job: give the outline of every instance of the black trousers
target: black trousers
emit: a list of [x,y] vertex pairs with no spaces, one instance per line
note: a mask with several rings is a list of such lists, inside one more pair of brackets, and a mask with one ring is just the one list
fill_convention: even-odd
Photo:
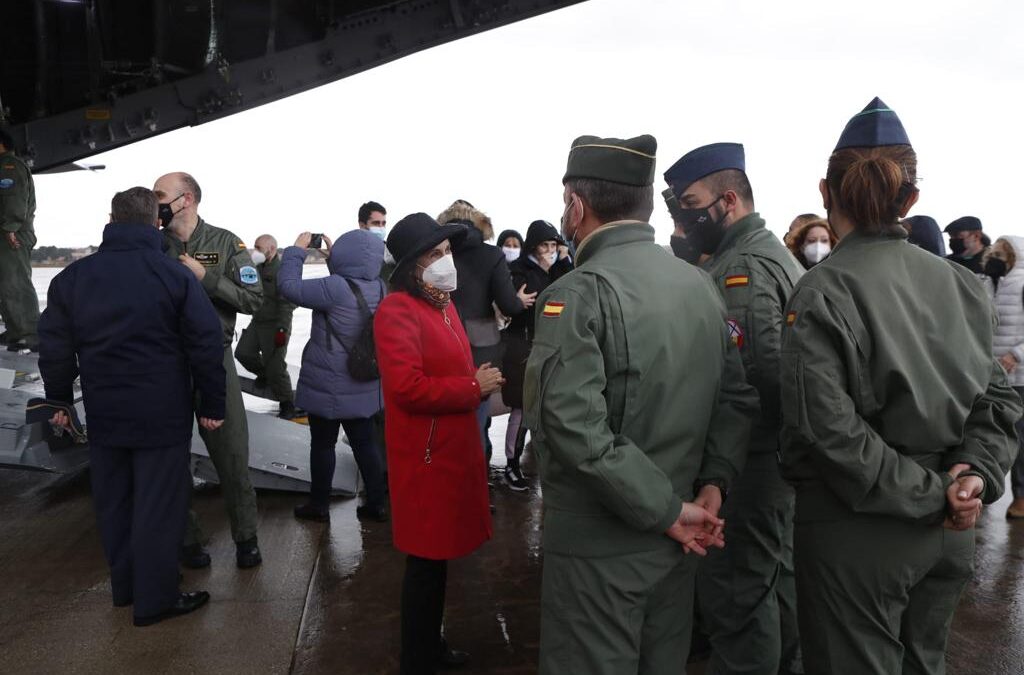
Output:
[[386,486],[382,458],[376,444],[374,423],[372,418],[330,419],[311,414],[308,416],[311,438],[310,464],[311,476],[311,503],[318,508],[328,508],[336,464],[336,447],[340,428],[344,428],[365,486],[366,494],[366,505],[376,509],[385,507]]
[[146,617],[161,613],[173,604],[179,592],[178,552],[184,535],[190,488],[188,466],[189,444],[178,444],[166,447],[137,449],[120,447],[97,446],[94,442],[90,449],[90,473],[99,531],[106,558],[110,567],[112,595],[115,604],[133,603],[135,617]]
[[433,675],[436,671],[438,657],[442,648],[441,633],[444,608],[447,573],[447,561],[427,559],[408,555],[403,583],[401,605],[401,675]]

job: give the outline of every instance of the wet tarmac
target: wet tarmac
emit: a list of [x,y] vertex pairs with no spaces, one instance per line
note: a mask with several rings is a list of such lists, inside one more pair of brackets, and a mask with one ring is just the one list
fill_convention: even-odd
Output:
[[[210,550],[214,559],[211,570],[185,572],[183,589],[208,589],[213,597],[209,606],[193,614],[140,630],[131,626],[131,610],[112,608],[106,570],[97,536],[87,478],[0,470],[0,673],[333,673],[366,675],[397,672],[398,608],[404,557],[391,547],[389,525],[356,521],[354,500],[335,501],[330,525],[295,522],[290,512],[299,494],[260,493],[260,541],[265,563],[255,570],[237,571],[221,499],[216,488],[197,493],[196,506],[213,538]],[[535,673],[538,647],[540,570],[540,497],[534,477],[530,492],[514,493],[498,482],[495,489],[495,538],[470,557],[451,563],[445,628],[452,644],[473,654],[466,673]],[[1003,520],[1008,497],[985,513],[978,531],[977,576],[967,588],[954,622],[949,648],[949,673],[959,675],[1024,674],[1024,594],[1022,590],[1024,525]],[[688,672],[702,673],[700,663]]]

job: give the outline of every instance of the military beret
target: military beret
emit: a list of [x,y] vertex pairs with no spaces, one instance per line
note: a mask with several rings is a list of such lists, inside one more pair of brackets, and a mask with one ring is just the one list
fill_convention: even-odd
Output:
[[953,234],[965,231],[979,231],[983,230],[981,220],[972,216],[964,216],[953,221],[943,230],[948,234]]
[[568,158],[566,172],[563,178],[563,183],[575,178],[593,179],[628,185],[643,187],[652,185],[654,180],[657,144],[656,139],[648,134],[629,139],[603,138],[592,136],[582,136],[573,141]]
[[688,187],[705,176],[725,170],[734,170],[745,171],[745,160],[744,147],[737,143],[716,143],[694,149],[682,157],[665,172],[664,179],[671,186],[676,197],[681,197]]
[[834,150],[852,147],[876,147],[898,145],[910,145],[910,141],[904,128],[896,113],[882,101],[876,97],[859,113],[849,120]]

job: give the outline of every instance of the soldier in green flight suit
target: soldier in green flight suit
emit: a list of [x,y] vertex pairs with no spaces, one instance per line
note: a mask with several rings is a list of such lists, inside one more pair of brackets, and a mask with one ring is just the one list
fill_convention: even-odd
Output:
[[[200,187],[192,176],[181,172],[163,175],[153,188],[160,202],[160,221],[169,255],[179,260],[193,272],[209,295],[221,321],[224,333],[224,364],[227,375],[226,413],[223,425],[215,431],[199,430],[219,477],[236,546],[236,562],[241,569],[260,565],[261,558],[257,540],[257,511],[256,496],[249,477],[249,441],[247,420],[231,347],[237,312],[253,314],[259,309],[263,298],[260,278],[245,244],[231,232],[209,225],[198,216],[198,207],[202,195]],[[182,552],[182,565],[192,568],[207,567],[211,559],[203,547],[205,539],[194,515],[191,511]]]
[[781,422],[779,368],[783,310],[803,269],[754,210],[754,197],[745,172],[744,146],[734,143],[717,143],[692,150],[677,162],[663,175],[683,208],[679,217],[688,243],[709,257],[701,266],[710,274],[726,305],[732,339],[741,352],[747,381],[760,392],[761,413],[752,430],[745,467],[720,513],[729,525],[729,544],[723,551],[712,551],[698,571],[698,599],[704,624],[711,637],[713,653],[708,672],[714,675],[766,675],[801,673],[792,553],[793,490],[781,477],[778,465],[778,435]]
[[286,361],[287,347],[291,331],[292,316],[296,306],[280,296],[277,290],[276,278],[281,265],[276,239],[267,233],[257,238],[251,256],[260,274],[263,297],[263,302],[248,327],[244,329],[235,350],[235,357],[246,369],[255,374],[258,386],[268,385],[279,404],[279,418],[290,419],[295,416],[294,395]]
[[782,468],[796,490],[795,550],[799,620],[804,662],[808,673],[837,675],[873,673],[944,674],[944,651],[953,613],[974,566],[974,525],[982,506],[998,500],[1018,448],[1014,424],[1022,413],[1021,403],[991,351],[993,315],[986,293],[970,271],[910,244],[899,222],[918,199],[916,154],[897,115],[877,98],[849,122],[831,156],[820,189],[829,220],[840,241],[831,256],[803,276],[788,304],[782,346]]
[[0,302],[6,327],[4,338],[9,352],[27,349],[38,351],[37,325],[39,318],[38,296],[32,282],[31,252],[37,241],[33,228],[36,205],[33,177],[27,165],[15,155],[13,137],[5,130],[0,128],[0,229],[4,238],[0,245]]
[[525,412],[539,466],[544,496],[542,610],[539,672],[545,674],[678,673],[685,665],[691,633],[696,555],[722,543],[721,521],[693,503],[695,494],[722,496],[739,471],[757,402],[756,392],[744,381],[739,356],[729,337],[722,304],[706,275],[656,244],[648,220],[652,212],[656,141],[649,135],[626,140],[582,136],[573,142],[564,179],[562,233],[576,245],[576,270],[553,283],[540,297],[534,345],[527,366],[524,387]]

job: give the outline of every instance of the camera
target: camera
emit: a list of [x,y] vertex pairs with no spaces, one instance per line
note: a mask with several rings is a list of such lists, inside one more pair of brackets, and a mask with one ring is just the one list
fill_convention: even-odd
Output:
[[312,234],[312,236],[308,248],[313,249],[318,249],[322,248],[323,242],[323,233]]

